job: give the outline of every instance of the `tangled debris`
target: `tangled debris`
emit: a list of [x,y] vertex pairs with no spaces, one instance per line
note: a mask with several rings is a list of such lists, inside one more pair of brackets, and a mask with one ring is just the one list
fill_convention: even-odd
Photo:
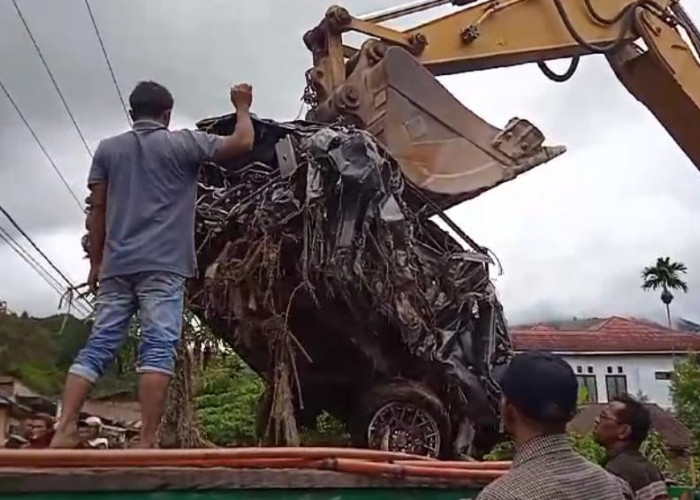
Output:
[[[256,147],[247,157],[226,165],[207,165],[202,170],[197,207],[196,234],[200,275],[189,287],[192,308],[265,379],[270,390],[261,405],[262,428],[275,444],[298,443],[297,424],[311,422],[319,412],[326,409],[359,430],[357,439],[376,446],[362,421],[368,396],[383,383],[399,380],[413,381],[438,398],[437,418],[443,441],[434,454],[469,449],[473,435],[464,429],[496,426],[498,388],[494,378],[511,354],[503,313],[488,275],[490,259],[485,250],[463,235],[464,246],[429,218],[432,213],[444,217],[428,197],[405,179],[395,161],[369,133],[358,129],[301,122],[281,123],[255,119]],[[229,115],[202,121],[197,127],[221,135],[232,134],[236,117]]]
[[[323,409],[346,422],[360,445],[442,456],[478,451],[480,440],[487,448],[497,432],[498,374],[512,353],[502,309],[489,278],[490,256],[442,214],[433,194],[421,191],[405,179],[396,162],[368,132],[348,127],[299,122],[284,123],[255,119],[256,145],[250,155],[225,165],[206,164],[201,172],[196,217],[196,243],[200,275],[188,284],[189,307],[267,381],[268,391],[260,404],[259,431],[275,444],[298,444],[298,424],[311,424]],[[229,115],[201,121],[197,127],[221,135],[232,134],[236,116]],[[462,244],[430,219],[437,214],[462,240]],[[90,251],[86,236],[81,240],[86,254]]]

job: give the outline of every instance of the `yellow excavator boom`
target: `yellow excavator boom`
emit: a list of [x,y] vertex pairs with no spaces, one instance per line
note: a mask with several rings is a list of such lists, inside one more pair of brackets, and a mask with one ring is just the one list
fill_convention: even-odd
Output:
[[[536,62],[549,78],[564,82],[573,75],[583,54],[604,54],[623,85],[655,115],[694,164],[700,169],[700,142],[696,139],[700,125],[700,65],[693,49],[700,50],[700,35],[678,0],[492,0],[477,3],[473,0],[425,0],[367,19],[356,18],[342,7],[332,6],[318,25],[304,35],[304,41],[312,53],[314,66],[308,71],[306,99],[311,108],[308,118],[330,122],[342,118],[376,135],[396,157],[407,177],[443,209],[475,196],[565,152],[564,146],[545,147],[543,134],[527,120],[514,118],[502,129],[494,127],[460,104],[437,80],[435,76]],[[379,23],[449,2],[461,9],[402,32]],[[548,68],[545,61],[571,56],[572,64],[566,73],[558,76]],[[343,33],[358,32],[370,37],[359,49],[343,45]],[[690,39],[690,46],[681,35],[682,29]]]

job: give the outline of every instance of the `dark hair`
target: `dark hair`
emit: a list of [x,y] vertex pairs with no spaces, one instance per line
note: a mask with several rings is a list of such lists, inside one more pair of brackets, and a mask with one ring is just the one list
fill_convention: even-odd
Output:
[[143,81],[138,83],[130,95],[129,100],[133,119],[148,118],[160,118],[163,113],[173,108],[174,104],[174,100],[167,88],[153,81]]
[[621,423],[629,425],[631,430],[630,435],[630,439],[634,444],[639,445],[647,438],[651,425],[649,412],[644,405],[628,394],[624,394],[614,398],[613,401],[624,404],[624,408],[616,412],[616,416]]
[[568,364],[561,358],[550,353],[536,351],[519,354],[512,359],[501,380],[501,387],[505,396],[523,415],[536,422],[543,424],[553,424],[557,428],[566,425],[575,415],[577,402],[578,386],[574,372]]
[[33,420],[39,420],[43,421],[49,430],[51,430],[54,424],[54,418],[51,416],[45,413],[38,413],[33,416]]

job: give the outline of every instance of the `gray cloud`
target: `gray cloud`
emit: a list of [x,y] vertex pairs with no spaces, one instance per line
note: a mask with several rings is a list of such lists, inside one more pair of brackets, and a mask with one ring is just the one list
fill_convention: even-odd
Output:
[[[550,83],[534,65],[448,77],[441,80],[461,101],[499,127],[513,116],[527,117],[543,130],[550,144],[566,144],[568,154],[453,210],[450,215],[471,235],[497,252],[506,272],[496,282],[511,321],[530,321],[552,316],[637,315],[663,320],[664,312],[656,295],[639,290],[639,271],[662,254],[687,263],[691,292],[673,302],[674,312],[697,318],[700,304],[700,176],[652,115],[620,85],[602,57],[585,58],[574,78],[565,84]],[[172,2],[168,0],[92,0],[92,7],[124,93],[140,79],[155,79],[169,86],[176,97],[175,122],[190,127],[196,119],[228,111],[227,87],[244,79],[255,85],[255,110],[258,115],[287,120],[297,115],[310,57],[300,39],[305,30],[317,23],[330,2],[321,0],[236,2],[217,0]],[[79,246],[82,216],[8,103],[0,97],[0,200],[75,281],[82,281],[87,270]],[[21,6],[92,148],[104,136],[124,130],[126,122],[82,0],[23,0]],[[89,160],[9,1],[0,3],[0,75],[76,191],[83,194]],[[13,307],[41,314],[56,310],[54,294],[8,249],[0,249],[0,296]],[[395,6],[395,0],[352,1],[354,14]],[[700,22],[700,5],[685,1],[692,17]]]

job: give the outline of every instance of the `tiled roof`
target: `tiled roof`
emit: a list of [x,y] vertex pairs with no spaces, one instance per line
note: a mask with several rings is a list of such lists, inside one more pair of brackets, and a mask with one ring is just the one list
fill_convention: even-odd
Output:
[[673,330],[645,320],[615,317],[604,319],[586,320],[576,329],[572,329],[576,322],[569,322],[561,326],[555,323],[548,323],[524,326],[515,326],[511,329],[510,334],[515,350],[520,351],[540,350],[556,352],[677,352],[700,351],[700,334]]
[[[664,410],[656,404],[646,403],[644,406],[648,409],[651,418],[652,428],[658,432],[666,445],[670,448],[677,450],[687,450],[692,446],[692,442],[690,432],[679,420],[670,413]],[[600,403],[588,404],[580,407],[577,414],[569,425],[570,429],[576,432],[584,434],[593,430],[596,418],[605,405]]]

